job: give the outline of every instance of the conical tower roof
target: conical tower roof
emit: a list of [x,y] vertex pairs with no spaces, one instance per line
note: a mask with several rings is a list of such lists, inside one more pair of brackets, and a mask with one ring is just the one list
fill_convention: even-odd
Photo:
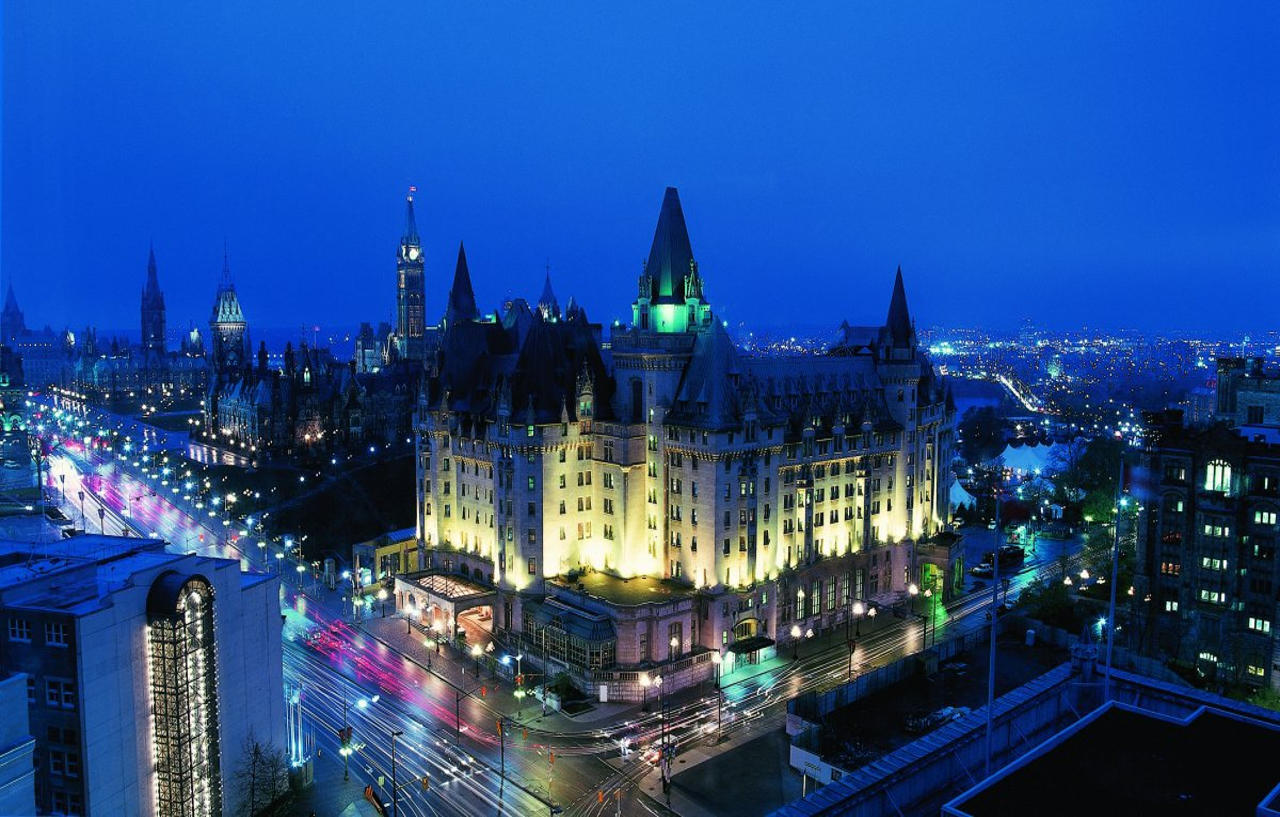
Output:
[[546,273],[543,290],[538,303],[538,308],[542,312],[544,317],[560,317],[560,311],[558,303],[552,287],[548,266]]
[[227,251],[224,246],[224,264],[220,282],[215,297],[215,303],[212,310],[211,323],[245,323],[245,317],[238,299],[231,276]]
[[886,322],[886,326],[895,344],[910,344],[914,330],[908,308],[901,267],[899,266],[896,273],[894,286]]
[[652,282],[651,302],[656,304],[665,303],[685,303],[685,279],[692,273],[693,259],[690,241],[677,189],[669,186],[665,192],[646,268],[646,272]]
[[406,198],[406,212],[404,234],[402,238],[402,244],[409,246],[420,246],[420,239],[416,223],[413,198],[416,188],[411,187],[409,193]]
[[457,264],[453,281],[449,295],[445,318],[446,324],[453,324],[459,321],[475,319],[478,315],[478,311],[467,264],[464,245],[460,242]]
[[163,301],[163,295],[159,287],[157,269],[154,251],[154,246],[149,247],[149,254],[147,268],[147,278],[144,293],[144,299],[150,301]]

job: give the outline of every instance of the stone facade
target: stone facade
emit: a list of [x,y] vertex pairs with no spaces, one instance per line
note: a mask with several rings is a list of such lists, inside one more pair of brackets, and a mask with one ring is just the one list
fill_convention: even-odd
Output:
[[1244,437],[1222,424],[1201,430],[1184,429],[1180,411],[1150,414],[1145,421],[1149,432],[1141,460],[1150,485],[1142,506],[1138,533],[1136,594],[1151,624],[1143,645],[1178,659],[1227,684],[1280,687],[1275,640],[1280,569],[1276,557],[1277,534],[1280,530],[1280,445]]
[[[562,314],[547,284],[537,310],[513,300],[502,316],[479,317],[464,256],[461,251],[440,342],[418,413],[419,531],[428,570],[465,560],[484,563],[503,600],[493,617],[498,631],[528,631],[530,617],[522,608],[558,600],[569,610],[606,612],[614,623],[616,666],[602,669],[627,672],[717,650],[746,659],[790,636],[790,626],[820,630],[846,622],[853,601],[884,602],[903,599],[909,583],[932,584],[949,595],[958,552],[954,539],[934,540],[946,521],[955,410],[948,390],[917,343],[899,269],[884,325],[841,328],[825,355],[765,357],[743,354],[713,315],[690,244],[677,192],[668,188],[629,327],[614,326],[607,342],[572,299]],[[564,577],[597,574],[667,580],[683,598],[657,601],[664,611],[637,612],[608,591],[577,593]],[[917,546],[928,539],[933,570],[923,576]]]

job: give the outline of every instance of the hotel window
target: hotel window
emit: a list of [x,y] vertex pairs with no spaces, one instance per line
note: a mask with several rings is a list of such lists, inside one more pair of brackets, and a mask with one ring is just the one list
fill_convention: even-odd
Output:
[[[566,486],[566,474],[560,474],[558,480],[558,487],[563,490]],[[530,477],[530,486],[532,489],[533,481],[533,477]]]
[[531,529],[527,531],[527,537],[529,544],[536,544],[536,539],[537,535],[535,530]]
[[827,610],[831,611],[835,609],[836,605],[837,579],[833,578],[827,581]]
[[1277,514],[1273,511],[1269,511],[1257,510],[1254,515],[1254,521],[1256,524],[1275,525],[1277,522]]
[[31,640],[31,633],[30,622],[26,619],[14,617],[10,617],[8,621],[8,637],[10,641],[23,642],[29,643]]
[[536,503],[530,501],[527,505],[527,514],[531,517],[536,516],[537,509],[536,508]]
[[[693,553],[697,551],[697,539],[696,534],[695,536],[691,536],[690,549]],[[607,538],[612,538],[611,536]]]
[[558,462],[562,463],[566,462],[566,452],[563,448],[558,451]]
[[535,477],[530,475],[527,479],[527,489],[531,491],[535,490]]
[[1205,490],[1226,493],[1230,493],[1231,487],[1231,466],[1223,460],[1216,460],[1209,463],[1206,469]]
[[74,709],[76,705],[76,687],[74,681],[46,679],[46,704],[50,706],[69,709]]
[[67,646],[68,642],[68,628],[66,622],[45,622],[45,638],[46,644],[54,646]]
[[1246,669],[1248,674],[1251,676],[1260,678],[1265,675],[1265,671],[1263,667],[1255,665],[1247,665]]
[[528,561],[528,573],[532,576],[536,576],[537,572],[536,558],[529,558]]
[[1166,600],[1164,606],[1166,612],[1178,612],[1178,602],[1176,601]]
[[1248,628],[1260,633],[1269,634],[1271,627],[1271,621],[1259,618],[1249,617],[1248,622]]

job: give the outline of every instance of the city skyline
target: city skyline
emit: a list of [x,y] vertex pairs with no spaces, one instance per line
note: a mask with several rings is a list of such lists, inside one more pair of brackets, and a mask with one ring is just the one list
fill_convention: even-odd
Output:
[[[220,272],[224,240],[248,311],[290,324],[345,324],[387,319],[394,310],[394,262],[404,192],[417,184],[430,319],[438,317],[458,241],[466,241],[483,309],[508,295],[535,297],[548,262],[559,294],[572,295],[602,321],[618,318],[644,257],[649,216],[665,185],[682,189],[704,271],[739,285],[711,293],[721,318],[750,327],[867,318],[855,295],[902,266],[923,321],[1012,328],[1030,314],[1054,330],[1083,325],[1153,331],[1177,327],[1257,331],[1275,291],[1278,166],[1267,150],[1280,136],[1280,106],[1269,104],[1279,60],[1265,48],[1280,30],[1276,11],[1259,5],[1207,17],[1190,5],[1169,8],[1157,27],[1107,11],[822,12],[797,15],[774,9],[724,20],[710,12],[684,12],[680,26],[640,9],[606,22],[573,11],[551,21],[514,9],[311,16],[245,9],[100,18],[89,8],[6,7],[3,268],[38,326],[96,308],[98,326],[131,326],[132,301],[108,296],[142,286],[148,245],[153,243],[172,315],[202,320]],[[1184,297],[1186,289],[1224,275],[1258,296],[1234,307]],[[756,296],[799,274],[824,282],[834,298]],[[346,43],[389,41],[402,30],[421,32],[412,45],[370,53]],[[111,95],[99,94],[98,77],[111,77]],[[192,24],[199,37],[168,37]],[[80,249],[66,252],[68,224]]]

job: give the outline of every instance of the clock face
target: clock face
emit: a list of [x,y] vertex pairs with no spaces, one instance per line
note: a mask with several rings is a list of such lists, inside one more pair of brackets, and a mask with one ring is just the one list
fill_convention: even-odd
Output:
[[408,252],[408,256],[410,260],[416,261],[419,255],[419,249],[416,247],[411,247]]

